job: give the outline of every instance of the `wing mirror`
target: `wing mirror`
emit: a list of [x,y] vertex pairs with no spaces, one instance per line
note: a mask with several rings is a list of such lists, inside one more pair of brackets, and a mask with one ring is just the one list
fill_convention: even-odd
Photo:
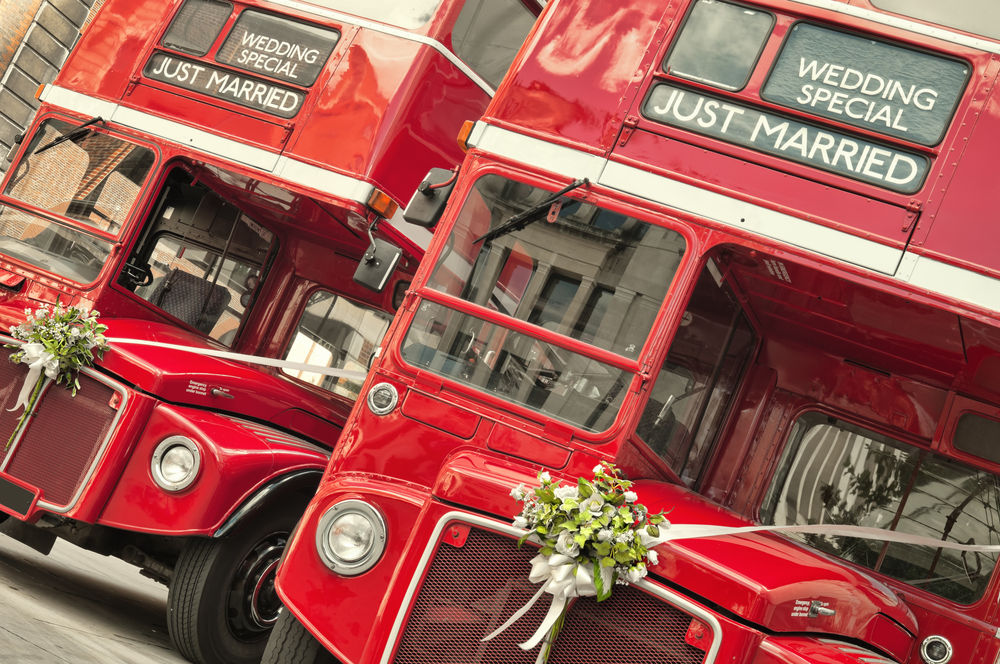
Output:
[[449,170],[433,168],[421,183],[408,204],[403,214],[404,219],[410,223],[427,228],[433,228],[441,218],[457,179],[458,169]]

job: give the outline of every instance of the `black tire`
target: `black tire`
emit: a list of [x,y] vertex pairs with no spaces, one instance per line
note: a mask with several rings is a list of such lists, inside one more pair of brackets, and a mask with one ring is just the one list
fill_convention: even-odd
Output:
[[306,505],[295,502],[268,510],[249,524],[242,532],[226,539],[193,538],[186,544],[178,560],[169,589],[167,625],[173,646],[187,659],[198,664],[256,664],[260,661],[273,625],[277,620],[281,605],[274,590],[274,577],[277,564],[289,536]]
[[282,611],[268,641],[261,664],[337,664],[335,659],[287,609]]

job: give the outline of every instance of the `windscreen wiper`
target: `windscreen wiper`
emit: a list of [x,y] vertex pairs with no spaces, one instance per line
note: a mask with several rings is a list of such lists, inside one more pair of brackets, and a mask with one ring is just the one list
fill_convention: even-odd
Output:
[[546,199],[522,212],[511,217],[499,226],[476,239],[472,243],[487,242],[498,237],[521,229],[543,217],[540,213],[557,201],[565,194],[583,185],[589,185],[589,178],[583,178],[575,181],[563,189]]
[[37,148],[32,154],[37,155],[66,141],[74,139],[86,133],[86,128],[98,122],[103,124],[105,122],[102,117],[98,116],[88,121],[69,133],[62,136],[41,147]]

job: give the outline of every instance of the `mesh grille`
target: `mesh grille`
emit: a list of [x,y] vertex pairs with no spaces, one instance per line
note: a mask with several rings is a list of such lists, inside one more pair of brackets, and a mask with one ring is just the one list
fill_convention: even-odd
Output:
[[62,386],[52,385],[46,390],[36,415],[19,445],[7,470],[8,474],[42,490],[42,500],[58,505],[66,505],[73,497],[93,462],[100,445],[107,435],[116,412],[109,404],[114,393],[112,388],[81,373],[79,377],[81,388],[75,397]]
[[19,409],[15,412],[8,412],[15,402],[28,372],[26,364],[16,364],[8,360],[14,350],[0,347],[0,445],[6,445],[16,426],[18,419],[23,411]]
[[[529,639],[543,619],[552,597],[546,593],[525,616],[489,643],[480,643],[480,639],[495,630],[536,593],[539,587],[526,578],[537,549],[526,547],[519,551],[513,539],[473,528],[463,548],[440,544],[410,614],[393,663],[398,664],[481,664],[534,663],[539,650],[523,651],[516,645]],[[618,586],[610,599],[598,605],[593,597],[575,601],[550,656],[550,664],[590,664],[594,662],[697,664],[703,663],[706,653],[685,643],[685,633],[693,618],[681,611],[634,588]]]

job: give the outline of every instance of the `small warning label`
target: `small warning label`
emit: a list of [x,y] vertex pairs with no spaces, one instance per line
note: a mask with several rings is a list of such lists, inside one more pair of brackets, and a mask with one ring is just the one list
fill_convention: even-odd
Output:
[[199,395],[207,395],[208,384],[204,383],[193,381],[190,381],[186,390],[187,393]]

